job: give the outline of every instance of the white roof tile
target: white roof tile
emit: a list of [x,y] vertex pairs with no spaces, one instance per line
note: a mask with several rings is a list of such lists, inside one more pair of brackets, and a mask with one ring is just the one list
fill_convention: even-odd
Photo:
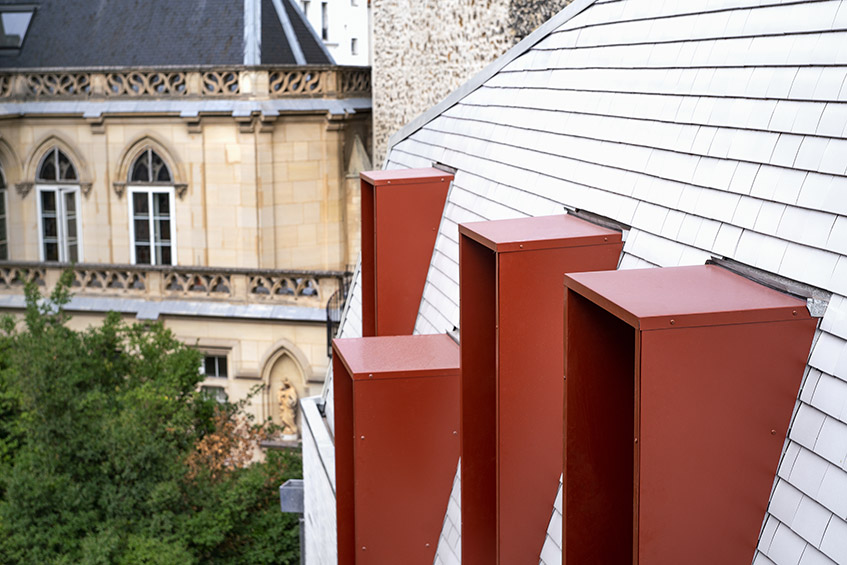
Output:
[[841,519],[847,519],[847,472],[834,466],[829,466],[826,471],[819,490],[818,497],[819,502],[833,512]]
[[793,521],[792,529],[804,539],[815,547],[819,547],[825,531],[832,517],[832,512],[815,502],[810,497],[803,496]]
[[820,430],[814,450],[818,454],[837,466],[844,468],[847,464],[847,424],[839,421],[831,417],[827,416]]
[[800,565],[835,565],[834,562],[812,546],[807,546],[805,549],[800,561]]
[[775,517],[781,522],[790,526],[804,496],[801,492],[785,481],[778,480],[770,501],[769,510],[771,515]]
[[773,542],[773,540],[780,523],[776,518],[771,515],[767,515],[760,538],[759,547],[760,550],[765,551],[769,550]]
[[820,548],[823,553],[838,563],[847,563],[847,523],[840,520],[831,520],[824,534]]
[[816,385],[809,403],[819,410],[828,415],[843,421],[847,421],[847,411],[847,382],[841,380],[825,373],[813,370],[815,373],[819,374]]
[[[830,559],[846,563],[832,534],[845,523],[847,472],[827,461],[843,465],[847,376],[847,139],[847,32],[827,32],[835,25],[847,30],[847,2],[811,2],[759,7],[760,0],[731,0],[644,2],[597,2],[561,27],[580,31],[552,34],[540,46],[547,50],[515,59],[508,69],[528,69],[497,73],[448,112],[451,118],[436,118],[405,138],[416,141],[394,147],[391,164],[429,163],[435,155],[460,170],[440,231],[416,329],[442,331],[458,321],[456,222],[541,213],[566,203],[633,224],[619,268],[633,268],[701,262],[713,252],[836,292],[821,324],[794,424],[780,468],[771,514],[766,520],[755,563],[818,565]],[[795,516],[789,518],[778,505],[792,488],[802,493]],[[545,545],[545,560],[555,560],[555,532]],[[821,526],[827,511],[836,512],[825,533]],[[634,20],[675,14],[691,16]],[[742,38],[736,36],[757,33],[770,35]],[[808,544],[819,545],[827,557]],[[458,529],[444,535],[458,537]]]
[[801,447],[797,454],[796,460],[791,470],[789,482],[809,497],[816,498],[823,482],[824,476],[830,466],[826,461],[807,449]]
[[767,553],[770,558],[778,565],[799,563],[801,557],[806,546],[806,542],[789,528],[784,524],[780,524],[777,528]]
[[831,298],[825,314],[820,326],[822,330],[833,335],[841,338],[847,340],[847,298],[834,293]]
[[806,448],[813,451],[826,418],[825,414],[805,404],[801,404],[798,410],[792,425],[789,436],[791,440],[796,442]]
[[776,565],[762,553],[757,553],[753,561],[753,565]]

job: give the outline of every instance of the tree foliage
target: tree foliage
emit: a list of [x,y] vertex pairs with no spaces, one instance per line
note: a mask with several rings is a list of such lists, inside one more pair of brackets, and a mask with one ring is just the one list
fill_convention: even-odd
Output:
[[272,451],[263,462],[249,463],[255,446],[265,427],[252,424],[239,405],[222,405],[198,391],[200,353],[184,345],[159,324],[125,324],[117,313],[109,313],[101,326],[77,332],[69,328],[63,307],[68,300],[69,279],[65,278],[48,299],[42,299],[32,285],[26,291],[27,305],[24,320],[3,319],[0,340],[0,564],[89,564],[294,563],[299,561],[297,517],[279,512],[277,487],[288,478],[301,476],[301,462],[298,453]]

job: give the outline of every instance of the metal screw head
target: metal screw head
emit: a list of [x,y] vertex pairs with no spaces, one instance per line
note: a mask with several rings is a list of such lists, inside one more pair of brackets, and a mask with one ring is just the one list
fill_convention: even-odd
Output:
[[366,550],[366,546],[362,546],[361,550],[362,549],[364,551]]
[[795,316],[797,316],[797,312],[795,309],[793,312],[792,310],[792,315]]
[[369,374],[368,377],[368,378],[372,379],[373,378],[373,374]]
[[430,547],[430,545],[431,544],[427,543],[426,542],[425,547],[429,548],[427,547]]
[[519,244],[519,248],[522,249],[523,249],[524,245],[523,247],[523,244]]
[[608,242],[608,237],[604,237],[604,242]]
[[365,438],[365,436],[363,435],[359,437],[361,438],[359,439],[364,440]]
[[454,434],[452,435],[457,435],[457,431],[454,430],[452,433]]
[[771,435],[776,435],[776,430],[771,429],[773,430],[771,430]]
[[675,325],[675,320],[673,319],[671,319],[669,323],[671,324],[669,325]]

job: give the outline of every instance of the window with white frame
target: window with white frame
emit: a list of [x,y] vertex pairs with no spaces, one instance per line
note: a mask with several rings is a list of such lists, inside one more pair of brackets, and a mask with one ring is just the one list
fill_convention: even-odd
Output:
[[147,148],[135,159],[130,169],[128,182],[131,250],[133,264],[170,265],[175,264],[175,232],[173,224],[174,196],[174,188],[170,171],[163,159],[153,149]]
[[225,388],[216,386],[201,386],[200,388],[201,392],[209,398],[213,399],[222,404],[227,402],[228,396]]
[[322,2],[321,7],[321,26],[322,40],[326,41],[329,39],[328,6],[328,2]]
[[1,164],[0,167],[0,260],[8,260],[7,218],[7,195],[5,175]]
[[52,148],[44,157],[39,165],[36,177],[39,230],[40,258],[44,261],[74,262],[83,261],[81,235],[81,227],[78,177],[75,167],[66,154],[57,148]]
[[358,55],[358,39],[356,38],[351,38],[351,54],[355,56],[356,55]]

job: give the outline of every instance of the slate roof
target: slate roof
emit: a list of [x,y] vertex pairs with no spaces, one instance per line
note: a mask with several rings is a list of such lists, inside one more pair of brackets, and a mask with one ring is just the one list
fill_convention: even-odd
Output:
[[[298,62],[282,26],[279,17],[272,0],[262,0],[262,30],[261,63],[266,64],[297,64]],[[333,60],[321,41],[314,34],[299,9],[295,8],[292,4],[293,0],[281,0],[281,4],[291,26],[291,30],[301,53],[306,61],[310,64],[332,64]]]
[[[458,222],[562,213],[562,204],[588,210],[630,225],[620,269],[701,264],[713,255],[731,258],[834,293],[816,336],[757,551],[749,557],[757,565],[847,563],[847,1],[711,0],[577,0],[504,57],[393,138],[385,168],[426,167],[437,161],[458,169],[436,242],[415,333],[442,333],[458,325]],[[560,563],[561,502],[550,500],[551,520],[547,541],[538,551],[542,563]],[[460,529],[449,513],[435,563],[456,563],[460,541],[448,533]]]
[[[0,52],[0,68],[70,68],[93,67],[216,66],[242,65],[244,61],[244,2],[227,0],[174,1],[170,0],[33,0],[26,3],[37,7],[22,47],[18,54],[8,55]],[[263,43],[268,44],[268,53],[262,53],[261,63],[276,64],[295,64],[291,48],[271,2],[266,0],[262,7],[263,15],[261,25]],[[296,37],[301,42],[306,64],[326,64],[331,61],[323,47],[313,36],[299,32]],[[292,20],[295,31],[306,24],[297,10],[288,10],[288,17]],[[0,6],[21,3],[16,0],[0,0]],[[289,5],[291,0],[282,0],[282,4]]]

